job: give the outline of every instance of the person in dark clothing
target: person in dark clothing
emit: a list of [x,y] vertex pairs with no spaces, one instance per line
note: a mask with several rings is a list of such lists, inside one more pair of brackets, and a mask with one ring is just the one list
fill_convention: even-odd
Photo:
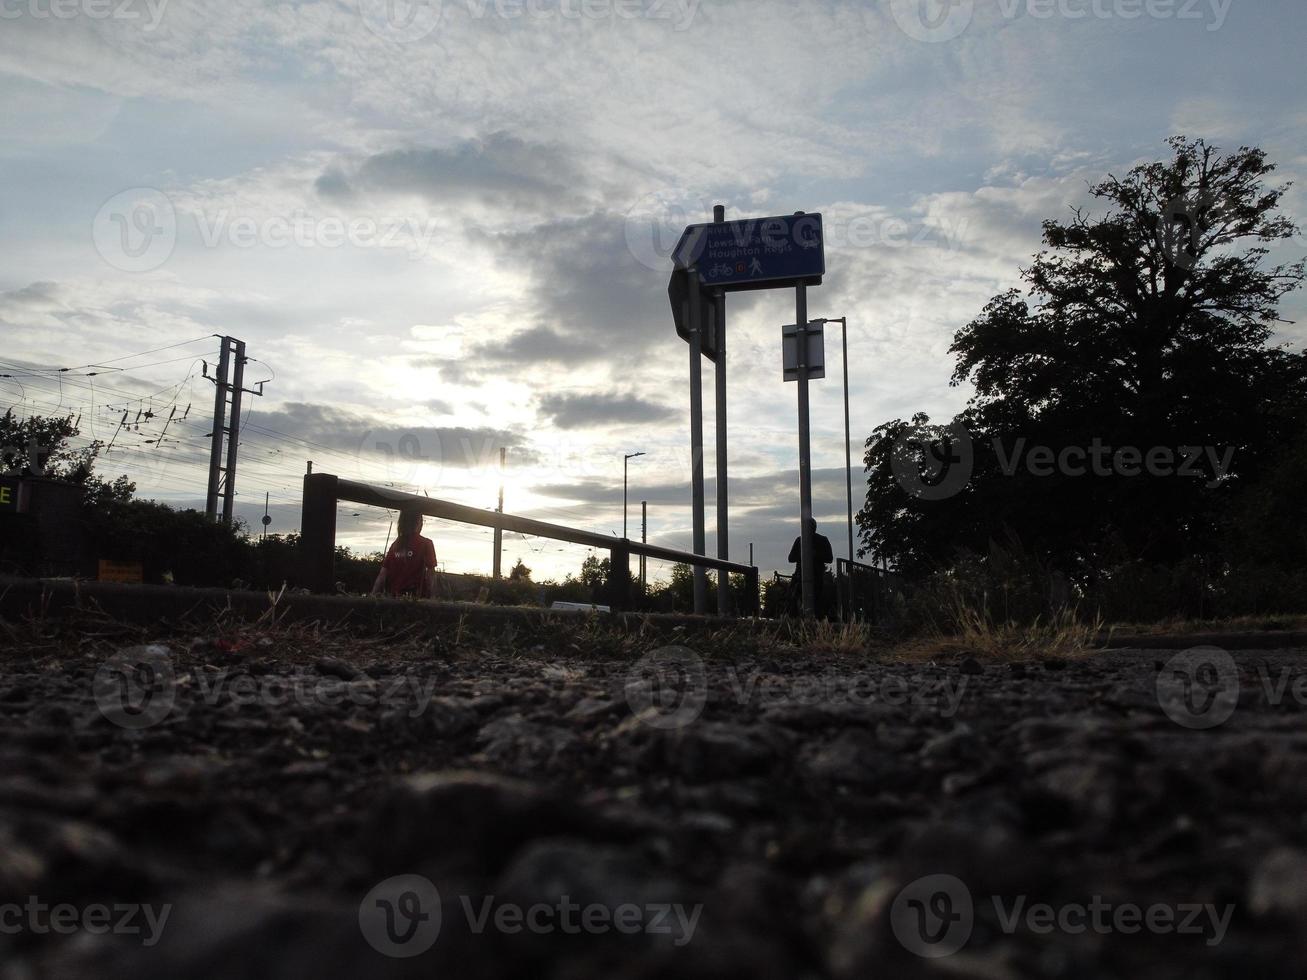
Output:
[[[814,606],[819,615],[824,608],[822,593],[826,569],[834,559],[833,550],[829,539],[818,533],[816,519],[810,519],[809,526],[812,532],[813,553],[810,558],[814,595]],[[787,559],[795,565],[793,581],[794,595],[798,597],[801,606],[803,568],[799,567],[801,560],[802,536],[795,539]]]

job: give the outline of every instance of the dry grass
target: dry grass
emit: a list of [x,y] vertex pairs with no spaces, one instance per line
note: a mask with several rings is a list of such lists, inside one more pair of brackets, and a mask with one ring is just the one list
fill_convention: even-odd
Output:
[[1246,632],[1281,631],[1298,631],[1307,630],[1307,615],[1248,615],[1224,619],[1196,620],[1176,618],[1152,623],[1138,623],[1118,624],[1113,627],[1119,633],[1148,635],[1169,634]]
[[994,620],[986,610],[967,604],[959,597],[944,612],[942,625],[937,626],[927,635],[901,643],[893,650],[896,656],[907,660],[952,659],[968,655],[987,660],[1006,661],[1033,659],[1071,659],[1087,655],[1099,647],[1104,625],[1101,619],[1084,621],[1073,607],[1061,610],[1049,618],[1038,617],[1031,623]]
[[[1096,649],[1107,632],[1101,620],[1088,621],[1071,609],[1023,623],[985,610],[996,603],[969,602],[959,593],[938,597],[934,621],[924,633],[894,640],[876,626],[809,620],[743,621],[727,625],[669,629],[647,616],[619,624],[598,616],[563,623],[529,616],[519,625],[484,627],[462,619],[432,639],[413,626],[368,635],[341,625],[290,619],[285,594],[272,592],[263,614],[244,619],[231,609],[197,608],[172,623],[147,628],[115,621],[86,596],[80,611],[50,616],[44,608],[18,621],[0,621],[0,646],[5,654],[37,656],[59,650],[135,644],[167,637],[184,643],[201,640],[235,653],[256,655],[274,641],[278,656],[309,660],[330,648],[337,657],[377,649],[422,651],[441,658],[488,652],[536,659],[562,655],[638,657],[652,647],[683,642],[706,656],[727,657],[760,653],[874,658],[911,661],[954,660],[968,655],[991,661],[1082,657]],[[1247,616],[1222,620],[1168,622],[1112,627],[1115,632],[1148,634],[1307,629],[1307,616]]]

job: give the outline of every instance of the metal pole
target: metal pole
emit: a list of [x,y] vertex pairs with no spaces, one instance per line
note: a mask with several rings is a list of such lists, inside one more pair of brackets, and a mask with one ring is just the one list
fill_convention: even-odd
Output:
[[[716,423],[716,445],[717,553],[719,558],[729,561],[728,452],[727,421],[727,358],[725,296],[724,291],[717,291],[714,297],[716,320],[716,341],[717,355],[715,367]],[[719,616],[728,616],[731,610],[731,592],[728,572],[718,572],[717,604]],[[725,207],[717,204],[714,208],[714,223],[725,222]]]
[[[502,570],[502,540],[503,530],[501,526],[495,526],[494,531],[494,543],[493,568],[492,575],[494,580],[501,580]],[[502,514],[504,509],[504,479],[506,459],[506,448],[501,446],[500,455],[500,477],[498,497],[497,513]]]
[[623,477],[623,529],[622,538],[627,540],[628,536],[627,516],[628,508],[627,500],[629,456],[624,456]]
[[335,591],[335,539],[338,477],[328,474],[309,474],[304,477],[300,545],[301,560],[300,579],[302,585],[317,593],[331,593]]
[[227,386],[230,354],[229,349],[230,338],[223,336],[220,340],[220,355],[215,382],[215,401],[208,484],[206,499],[206,516],[211,519],[216,519],[218,512],[218,501],[222,460],[223,442],[226,426]]
[[[647,544],[647,501],[642,501],[641,540],[642,544]],[[639,562],[640,576],[642,595],[647,588],[646,571],[646,556],[641,554]]]
[[804,615],[810,617],[816,615],[813,553],[814,543],[810,522],[812,514],[807,347],[807,312],[806,285],[798,285],[796,289],[797,368],[799,437],[799,461],[801,520],[800,543],[800,569]]
[[223,524],[230,526],[233,520],[236,470],[240,430],[240,418],[243,390],[243,380],[246,346],[243,341],[235,341],[235,358],[229,421],[226,469],[223,499]]
[[846,454],[846,480],[848,515],[848,546],[850,563],[855,562],[854,546],[853,503],[851,469],[851,451],[848,360],[847,337],[847,317],[841,317],[844,391],[844,411]]
[[[691,269],[688,274],[689,289],[690,359],[690,398],[691,430],[693,554],[700,556],[706,556],[705,523],[705,500],[703,446],[702,361],[702,339],[700,331],[702,320],[702,298],[697,270]],[[694,613],[705,614],[707,607],[707,591],[706,572],[703,566],[696,565],[693,572]]]

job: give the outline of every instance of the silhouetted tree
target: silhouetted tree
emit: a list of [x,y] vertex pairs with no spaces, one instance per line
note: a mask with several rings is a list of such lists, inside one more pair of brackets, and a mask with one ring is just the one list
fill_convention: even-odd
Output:
[[611,562],[610,558],[600,559],[596,554],[590,554],[584,559],[579,576],[580,580],[584,585],[593,590],[604,588],[607,584]]
[[[863,548],[911,573],[944,566],[961,548],[982,554],[1008,529],[1035,555],[1085,579],[1116,563],[1202,560],[1216,549],[1232,499],[1259,480],[1302,431],[1307,403],[1307,358],[1268,344],[1281,298],[1304,279],[1304,263],[1267,267],[1267,244],[1296,235],[1292,221],[1276,213],[1287,186],[1266,186],[1275,168],[1256,147],[1225,155],[1204,142],[1175,137],[1170,160],[1138,166],[1122,178],[1110,176],[1090,190],[1108,209],[1099,218],[1075,208],[1069,220],[1043,223],[1044,248],[1021,274],[1030,289],[1027,298],[1015,290],[997,296],[953,339],[954,385],[972,381],[975,395],[947,432],[923,415],[878,426],[866,445],[868,497],[857,519]],[[1204,455],[1196,465],[1197,476],[1139,477],[1079,475],[1034,476],[1023,457],[1009,475],[1015,453],[1042,445],[1076,465],[1075,447],[1141,450],[1204,447],[1233,453],[1226,476]],[[956,493],[948,494],[949,481],[966,470],[970,453],[971,477]],[[914,494],[903,488],[921,479]]]
[[73,448],[70,442],[81,434],[71,415],[64,417],[31,416],[19,419],[10,409],[0,419],[0,472],[29,477],[43,477],[67,481],[78,485],[82,492],[84,502],[94,509],[115,502],[123,502],[131,499],[136,487],[124,475],[108,482],[94,474],[94,467],[104,449],[104,444],[96,439],[80,450]]

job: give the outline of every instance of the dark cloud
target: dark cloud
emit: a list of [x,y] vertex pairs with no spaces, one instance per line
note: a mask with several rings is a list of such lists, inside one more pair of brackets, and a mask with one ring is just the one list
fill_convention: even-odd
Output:
[[599,359],[604,356],[603,351],[581,339],[565,335],[550,327],[541,325],[514,334],[502,341],[476,346],[474,356],[494,360],[500,363],[523,365],[542,362],[563,363],[577,363]]
[[0,293],[0,304],[18,307],[44,307],[61,302],[61,288],[58,283],[50,281],[36,281],[22,288]]
[[353,196],[353,189],[346,174],[339,166],[332,165],[315,180],[315,189],[319,195],[328,198],[340,200],[348,199]]
[[583,181],[574,157],[557,146],[524,141],[503,131],[482,138],[470,139],[448,147],[398,149],[369,156],[350,174],[337,164],[330,167],[315,181],[316,190],[325,197],[345,199],[360,191],[388,194],[417,194],[437,204],[458,204],[470,200],[502,207],[539,209],[572,199]]
[[[775,471],[754,476],[730,478],[729,489],[732,508],[762,508],[770,506],[798,509],[798,473],[796,469]],[[573,482],[539,485],[534,488],[537,493],[558,499],[598,506],[621,502],[621,482],[581,479]],[[689,473],[683,482],[639,483],[639,499],[658,505],[688,505],[690,490]],[[845,471],[841,468],[819,468],[812,471],[814,501],[828,502],[845,500]],[[705,481],[706,499],[711,510],[716,496],[716,480],[709,476]],[[709,459],[708,470],[712,471],[712,463]],[[855,492],[858,477],[855,473]]]
[[499,448],[512,448],[518,457],[524,452],[520,436],[512,431],[490,428],[409,426],[366,417],[350,411],[316,403],[287,403],[276,411],[255,413],[247,424],[249,428],[291,436],[335,452],[353,455],[363,463],[380,460],[393,465],[421,462],[467,468],[497,465]]
[[668,345],[675,341],[666,294],[667,274],[647,268],[632,253],[625,240],[624,215],[607,212],[595,212],[580,218],[549,220],[512,233],[474,233],[474,238],[498,254],[503,264],[526,273],[534,323],[505,340],[488,341],[470,349],[462,374],[477,373],[481,365],[504,364],[613,362],[615,358],[639,356],[655,345]]
[[628,394],[615,393],[569,394],[547,394],[540,398],[540,411],[560,429],[589,428],[608,425],[646,423],[668,420],[677,415],[670,407]]

